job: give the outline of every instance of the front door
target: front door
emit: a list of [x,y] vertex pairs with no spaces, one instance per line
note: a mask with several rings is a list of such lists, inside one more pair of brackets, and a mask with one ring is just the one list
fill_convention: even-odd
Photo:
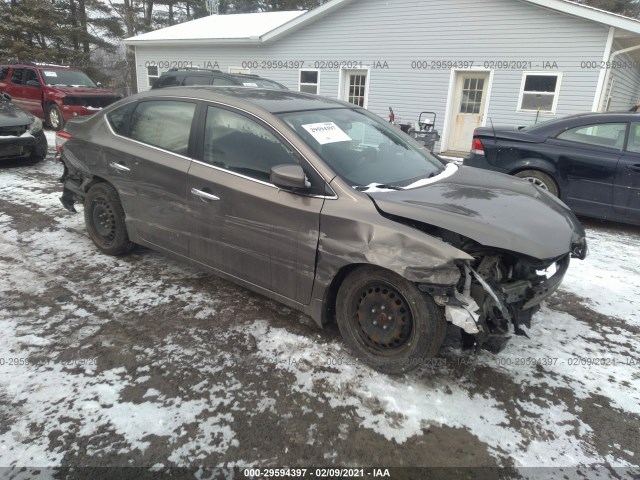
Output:
[[315,263],[319,232],[320,212],[325,199],[281,190],[270,183],[270,170],[275,165],[300,163],[287,144],[265,125],[239,112],[211,105],[207,110],[203,142],[202,161],[193,162],[189,170],[187,183],[190,230],[189,256],[193,260],[265,289],[272,291],[303,304],[309,303],[315,274]]
[[629,138],[626,150],[623,154],[618,163],[615,185],[613,196],[614,210],[618,213],[638,222],[640,221],[640,122],[633,122],[630,129]]
[[342,100],[366,108],[368,96],[368,70],[359,69],[357,70],[343,70],[342,81]]
[[489,77],[489,72],[461,72],[456,75],[456,86],[452,109],[452,117],[450,125],[451,136],[448,145],[448,150],[460,152],[470,152],[474,128],[482,126],[486,100]]

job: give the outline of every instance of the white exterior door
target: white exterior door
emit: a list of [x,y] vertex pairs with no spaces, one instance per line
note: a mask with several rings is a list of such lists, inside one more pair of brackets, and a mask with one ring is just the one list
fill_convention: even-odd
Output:
[[448,144],[448,150],[467,152],[471,149],[473,130],[482,125],[485,108],[490,72],[466,72],[457,74],[455,93],[453,97],[452,114],[450,126],[451,135]]
[[342,72],[341,99],[350,103],[366,108],[368,96],[368,70],[362,69],[357,70],[343,70]]

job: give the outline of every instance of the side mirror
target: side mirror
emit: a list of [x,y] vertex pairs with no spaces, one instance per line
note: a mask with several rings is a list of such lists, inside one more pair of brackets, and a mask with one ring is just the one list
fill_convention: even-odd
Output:
[[102,83],[100,82],[96,82],[96,86],[99,88],[102,88]]
[[12,98],[8,93],[4,92],[0,92],[0,96],[3,100],[7,102],[11,102],[12,100]]
[[271,168],[270,181],[277,187],[287,190],[308,190],[310,185],[301,166],[288,164],[286,165],[278,165]]
[[40,83],[36,80],[28,80],[26,83],[27,86],[36,87],[36,88],[40,88]]

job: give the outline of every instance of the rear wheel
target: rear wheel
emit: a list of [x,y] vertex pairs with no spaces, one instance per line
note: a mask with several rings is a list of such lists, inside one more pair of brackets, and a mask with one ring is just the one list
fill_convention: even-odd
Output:
[[127,253],[133,249],[135,245],[130,241],[126,230],[125,215],[115,188],[108,183],[98,183],[90,188],[85,198],[84,213],[86,226],[90,236],[98,248],[104,253],[117,256]]
[[47,121],[51,128],[57,131],[63,128],[64,124],[64,120],[61,112],[58,106],[52,103],[47,110]]
[[336,310],[338,326],[345,342],[359,359],[368,365],[384,373],[399,374],[411,370],[423,363],[425,358],[433,357],[438,353],[446,332],[446,323],[441,310],[432,299],[418,290],[415,284],[392,272],[376,267],[367,266],[356,269],[346,277],[338,293]]
[[548,191],[555,196],[559,196],[559,190],[558,186],[551,176],[543,172],[536,170],[525,170],[515,174],[515,176],[521,178],[530,182],[538,186],[543,189]]

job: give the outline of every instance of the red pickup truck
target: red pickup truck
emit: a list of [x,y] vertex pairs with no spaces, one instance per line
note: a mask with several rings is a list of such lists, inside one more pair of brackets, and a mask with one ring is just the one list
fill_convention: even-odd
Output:
[[120,96],[108,90],[102,89],[80,70],[66,66],[32,63],[14,63],[0,65],[0,92],[5,92],[11,96],[13,102],[18,106],[38,117],[45,120],[48,125],[55,130],[60,130],[68,119],[79,116],[90,115],[118,100]]

